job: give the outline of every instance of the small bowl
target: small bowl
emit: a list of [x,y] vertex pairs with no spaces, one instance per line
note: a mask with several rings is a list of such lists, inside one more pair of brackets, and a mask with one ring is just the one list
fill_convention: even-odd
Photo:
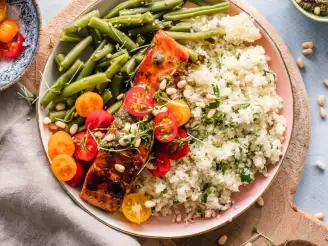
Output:
[[41,22],[40,11],[38,5],[35,0],[7,0],[7,19],[14,20],[18,22],[19,28],[19,32],[24,36],[26,45],[22,54],[16,59],[11,59],[3,57],[0,57],[0,91],[4,90],[16,83],[33,62],[36,54],[39,41],[39,37],[41,32]]
[[295,0],[291,0],[292,4],[294,5],[297,10],[307,17],[313,20],[320,22],[328,22],[328,16],[324,17],[326,16],[318,16],[305,10],[297,3],[296,2]]

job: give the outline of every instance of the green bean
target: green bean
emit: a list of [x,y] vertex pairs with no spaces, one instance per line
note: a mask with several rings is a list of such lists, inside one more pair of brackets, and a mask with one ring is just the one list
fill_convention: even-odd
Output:
[[159,12],[165,10],[172,9],[179,5],[183,4],[183,0],[166,0],[162,1],[157,1],[150,3],[147,7],[131,9],[122,10],[119,12],[120,16],[126,15],[130,15],[141,14],[147,12]]
[[110,66],[106,71],[105,73],[108,79],[112,79],[113,76],[120,71],[120,70],[126,63],[130,57],[128,54],[123,54],[115,59]]
[[144,45],[146,41],[146,40],[142,35],[138,35],[136,41],[136,43],[140,46]]
[[64,122],[70,122],[74,117],[75,109],[76,109],[75,105],[70,109],[68,110],[64,118]]
[[74,124],[78,124],[76,125],[80,126],[84,125],[85,121],[85,118],[81,117],[77,117],[77,118],[72,120],[69,124],[69,126],[68,124],[69,128]]
[[164,15],[164,20],[169,21],[178,21],[184,19],[192,18],[197,16],[221,13],[225,11],[229,8],[229,3],[227,2],[223,2],[225,3],[216,4],[216,5],[200,7],[194,8],[184,9],[168,13],[169,14]]
[[143,14],[129,15],[119,16],[111,19],[105,20],[107,21],[115,26],[117,24],[121,25],[128,24],[129,26],[132,25],[139,25],[152,22],[154,19],[153,15],[149,12],[147,12]]
[[66,102],[66,100],[62,95],[58,95],[54,97],[52,101],[55,105],[56,104]]
[[170,11],[164,11],[160,12],[153,14],[153,16],[155,20],[158,19],[162,18],[163,15],[169,12]]
[[129,31],[129,35],[133,36],[137,36],[139,34],[147,34],[150,32],[151,32],[159,30],[170,27],[172,24],[172,22],[167,22],[155,21],[152,23],[150,23],[143,26],[139,28],[133,29]]
[[83,16],[82,16],[74,21],[70,24],[64,28],[63,27],[63,32],[66,33],[74,33],[78,31],[87,26],[90,21],[92,17],[100,17],[99,11],[98,10],[94,10],[87,14]]
[[92,36],[93,40],[93,46],[95,49],[102,43],[103,39],[103,38],[100,32],[98,31],[100,30],[97,30],[88,26],[87,29],[90,35]]
[[107,22],[96,17],[93,17],[88,25],[108,35],[110,38],[119,43],[128,50],[132,50],[136,48],[137,48],[137,44],[132,40],[124,33],[117,29],[112,26],[112,24],[108,23]]
[[79,127],[77,132],[79,133],[82,132],[86,130],[85,125],[83,125]]
[[98,74],[92,75],[84,78],[73,83],[69,85],[65,88],[64,89],[62,93],[63,96],[66,97],[70,96],[80,91],[96,85],[99,84],[104,83],[109,81],[110,80],[106,77],[105,73],[100,73]]
[[206,2],[202,0],[189,0],[189,2],[193,3],[200,6],[208,6],[211,5]]
[[105,105],[109,102],[112,97],[111,91],[109,90],[105,90],[103,94],[102,93],[102,97],[104,105]]
[[108,55],[109,54],[114,50],[114,48],[113,44],[110,43],[104,46],[104,47],[93,54],[91,58],[94,62],[97,62]]
[[60,41],[65,42],[71,42],[76,43],[74,42],[79,42],[83,39],[81,37],[75,34],[62,33],[60,37]]
[[130,54],[126,51],[128,50],[122,50],[120,51],[119,51],[111,55],[106,57],[107,59],[104,61],[100,62],[97,66],[97,68],[101,68],[110,66],[113,60],[118,57],[124,54]]
[[120,101],[119,101],[115,103],[107,109],[107,112],[111,114],[114,114],[119,111],[119,110],[123,104],[123,100],[122,100]]
[[202,55],[200,55],[194,51],[190,49],[189,48],[182,45],[189,53],[189,59],[191,62],[196,63],[200,60],[201,56]]
[[124,54],[128,54],[128,51],[124,49],[122,50],[121,50],[111,55],[112,56],[108,59],[112,60]]
[[51,120],[51,122],[55,122],[59,120],[64,120],[66,114],[68,110],[63,110],[61,111],[50,111],[49,113],[49,117]]
[[48,106],[48,110],[51,111],[55,111],[56,109],[56,103],[55,103],[52,101],[51,101]]
[[183,32],[190,32],[190,31],[192,28],[192,24],[190,23],[180,23],[176,25],[171,27],[172,28],[167,29],[170,31]]
[[96,89],[97,89],[99,94],[102,94],[108,86],[109,84],[107,81],[106,83],[98,84],[96,85]]
[[112,99],[114,103],[117,97],[120,93],[121,88],[123,80],[124,80],[124,77],[119,75],[115,75],[113,78],[112,82],[111,83],[111,88],[112,96],[113,98]]
[[71,82],[80,69],[82,69],[84,64],[78,59],[67,72],[60,76],[54,84],[45,94],[42,98],[41,101],[41,105],[44,107],[46,107],[53,99],[56,95],[59,95],[66,85],[66,84]]
[[104,18],[107,19],[112,18],[118,15],[120,11],[126,9],[135,8],[141,6],[143,2],[148,2],[144,0],[129,0],[124,2],[123,2],[119,4],[110,11],[109,12]]
[[77,95],[69,97],[66,99],[67,106],[68,105],[70,107],[72,107],[75,103],[77,96]]
[[224,35],[224,32],[220,30],[215,30],[217,31],[196,32],[196,33],[177,32],[173,32],[169,31],[165,32],[172,38],[176,40],[202,40],[217,36],[218,35]]
[[55,61],[58,67],[59,70],[60,64],[63,60],[64,60],[65,56],[66,55],[60,54],[59,54],[55,57]]
[[129,60],[128,60],[126,64],[121,68],[121,72],[126,74],[129,75],[133,74],[133,73],[136,68],[138,64],[136,61],[135,57],[133,57]]
[[95,61],[92,59],[93,55],[94,55],[105,46],[106,41],[104,40],[98,47],[90,57],[87,62],[86,62],[84,67],[77,78],[77,80],[80,80],[91,75],[93,71],[96,66],[96,61]]
[[137,54],[135,58],[137,63],[140,64],[142,61],[144,57],[144,55],[138,54]]
[[61,72],[67,70],[77,59],[92,42],[92,37],[90,36],[88,36],[81,41],[69,52],[61,63],[60,66],[59,71]]

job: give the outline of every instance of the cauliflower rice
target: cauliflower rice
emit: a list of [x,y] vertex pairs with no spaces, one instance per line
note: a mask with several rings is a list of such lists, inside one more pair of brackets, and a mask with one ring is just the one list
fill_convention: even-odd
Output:
[[[256,173],[266,174],[268,165],[277,163],[282,153],[282,144],[286,127],[285,119],[280,113],[283,106],[282,99],[276,94],[276,74],[270,70],[268,63],[270,59],[266,54],[263,47],[251,44],[261,38],[259,29],[254,25],[254,21],[247,15],[243,13],[236,16],[219,15],[211,16],[205,16],[189,20],[194,30],[213,30],[221,27],[226,33],[223,37],[214,37],[208,41],[189,42],[184,44],[204,56],[204,61],[197,66],[191,66],[183,79],[187,81],[187,86],[179,91],[179,95],[186,99],[192,110],[192,118],[186,126],[187,131],[194,142],[190,145],[191,150],[189,154],[181,160],[173,161],[171,169],[164,177],[158,178],[145,171],[138,178],[137,183],[139,191],[152,196],[153,211],[154,215],[170,215],[174,211],[179,214],[177,207],[183,204],[185,209],[185,221],[198,217],[214,217],[221,211],[227,210],[233,203],[231,196],[233,192],[238,192],[241,185],[245,185],[254,181]],[[210,109],[207,94],[212,95],[214,86],[218,86],[220,93],[220,105],[215,109]],[[199,106],[206,104],[205,109]]]

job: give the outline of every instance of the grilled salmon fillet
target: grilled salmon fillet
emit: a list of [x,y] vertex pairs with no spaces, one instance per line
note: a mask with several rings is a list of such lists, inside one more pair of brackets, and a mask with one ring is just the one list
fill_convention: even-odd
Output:
[[[80,195],[81,198],[92,205],[109,212],[115,212],[120,208],[124,197],[131,189],[134,183],[138,173],[144,165],[151,151],[152,143],[153,139],[149,142],[142,142],[138,149],[120,150],[114,152],[104,151],[100,150],[94,162],[88,172]],[[179,67],[181,62],[188,62],[189,53],[184,49],[163,31],[158,31],[152,41],[151,46],[147,51],[145,56],[138,70],[134,79],[133,86],[146,85],[153,94],[159,89],[160,79],[171,74]],[[119,119],[117,116],[111,127],[116,132],[111,131],[110,133],[118,134],[117,126]],[[120,172],[115,169],[116,164],[123,165],[125,168],[123,172]],[[127,113],[123,106],[117,114],[122,116]],[[130,123],[134,123],[134,120],[131,116]]]

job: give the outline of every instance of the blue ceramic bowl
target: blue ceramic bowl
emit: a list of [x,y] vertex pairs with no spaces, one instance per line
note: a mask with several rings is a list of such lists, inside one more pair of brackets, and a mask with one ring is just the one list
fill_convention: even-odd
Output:
[[36,54],[39,41],[40,32],[41,24],[41,19],[39,9],[37,3],[33,0],[7,0],[7,19],[14,20],[18,22],[19,26],[19,30],[25,39],[25,47],[23,53],[16,59],[12,59],[0,57],[0,91],[1,91],[9,87],[18,81],[19,79],[33,62],[34,58]]

